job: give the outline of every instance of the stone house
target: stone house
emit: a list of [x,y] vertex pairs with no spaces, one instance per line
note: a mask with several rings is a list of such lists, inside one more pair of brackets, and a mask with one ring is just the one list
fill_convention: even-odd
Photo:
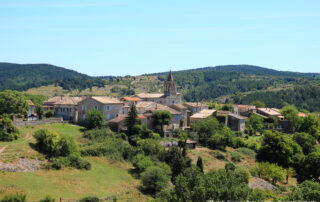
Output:
[[199,111],[201,112],[196,113],[191,116],[190,117],[190,122],[191,124],[197,121],[206,119],[207,118],[211,116],[212,118],[213,114],[217,111],[215,110],[204,109],[204,110]]
[[[126,125],[125,120],[127,117],[127,115],[119,115],[119,116],[115,118],[110,120],[108,123],[110,124],[110,128],[114,131],[118,132],[119,134],[119,132],[127,130],[127,129]],[[141,124],[143,124],[147,125],[147,118],[142,114],[138,114],[138,117],[136,117],[140,120]]]
[[231,113],[228,114],[227,125],[231,130],[243,132],[245,131],[245,119],[246,121],[247,117],[242,116]]
[[190,109],[191,114],[194,114],[199,112],[203,110],[208,110],[209,108],[209,106],[208,105],[197,102],[198,103],[190,102],[186,102],[182,104],[184,105],[184,106],[188,108],[189,111]]
[[256,109],[256,107],[252,105],[242,105],[234,104],[233,107],[233,113],[237,115],[246,116],[248,117],[249,113],[255,111]]
[[188,110],[188,108],[181,104],[174,104],[169,107],[173,109],[174,109],[180,112],[181,112],[181,116],[184,122],[183,128],[188,127],[190,126],[190,110]]
[[66,97],[61,97],[61,99],[53,104],[54,106],[53,108],[55,118],[56,117],[62,117],[64,121],[65,120],[76,122],[78,121],[78,103],[84,98],[78,97],[70,97],[64,96]]
[[78,116],[78,107],[77,109],[78,102],[82,100],[84,98],[80,97],[58,96],[55,96],[43,102],[42,107],[45,112],[49,110],[51,110],[54,112],[54,116],[63,118],[63,120],[65,120],[77,122]]
[[135,97],[123,97],[119,100],[121,101],[125,104],[124,105],[122,108],[122,114],[128,114],[128,113],[130,109],[130,108],[133,104],[136,105],[143,100],[139,99],[141,98]]
[[86,113],[90,110],[94,109],[102,112],[106,119],[106,121],[108,121],[117,117],[122,114],[122,108],[124,105],[124,103],[118,99],[113,97],[103,96],[89,96],[78,103],[78,109],[79,113],[78,120],[80,122],[84,122],[86,117]]

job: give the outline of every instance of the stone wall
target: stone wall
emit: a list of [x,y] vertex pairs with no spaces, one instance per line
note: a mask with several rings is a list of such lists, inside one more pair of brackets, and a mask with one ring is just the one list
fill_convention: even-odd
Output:
[[16,119],[13,121],[14,125],[19,126],[28,126],[37,125],[53,123],[58,123],[63,122],[63,119],[61,118],[47,118],[49,119],[36,120],[32,120],[24,121],[21,119]]

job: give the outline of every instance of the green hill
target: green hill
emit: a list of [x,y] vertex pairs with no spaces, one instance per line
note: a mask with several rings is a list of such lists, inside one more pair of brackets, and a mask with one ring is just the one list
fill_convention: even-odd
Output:
[[68,69],[47,64],[24,64],[4,63],[0,63],[0,90],[8,89],[19,90],[26,90],[30,88],[43,86],[44,85],[55,84],[66,88],[76,86],[74,87],[79,87],[79,83],[86,81],[94,79],[87,75],[79,73],[73,70]]

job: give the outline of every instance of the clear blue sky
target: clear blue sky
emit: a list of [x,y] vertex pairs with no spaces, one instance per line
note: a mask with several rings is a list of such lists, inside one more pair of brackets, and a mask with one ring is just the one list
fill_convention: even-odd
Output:
[[252,64],[282,70],[305,72],[320,72],[320,0],[253,0],[249,1],[241,0],[176,1],[100,0],[0,0],[0,62],[29,63],[48,63],[72,69],[91,75],[135,75],[162,71],[187,69],[208,66],[232,64]]

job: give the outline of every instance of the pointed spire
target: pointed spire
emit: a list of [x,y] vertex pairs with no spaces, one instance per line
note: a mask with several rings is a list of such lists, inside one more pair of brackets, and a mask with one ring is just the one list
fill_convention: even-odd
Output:
[[171,69],[170,71],[167,79],[167,81],[173,81],[173,77]]

